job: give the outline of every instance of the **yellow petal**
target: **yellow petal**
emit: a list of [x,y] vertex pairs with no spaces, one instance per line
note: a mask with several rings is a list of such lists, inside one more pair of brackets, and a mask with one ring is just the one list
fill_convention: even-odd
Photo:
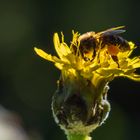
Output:
[[48,54],[42,50],[35,47],[34,49],[37,54],[41,57],[49,61],[55,62],[54,61],[52,57],[52,55]]
[[105,76],[113,75],[117,75],[115,76],[122,74],[120,73],[124,73],[123,70],[119,69],[110,69],[106,68],[102,68],[97,71],[100,75],[107,77]]
[[138,75],[134,73],[130,74],[132,75],[122,75],[122,76],[130,79],[136,81],[140,82],[140,75]]
[[59,56],[59,52],[61,54],[59,50],[60,45],[60,41],[57,33],[55,33],[53,39],[55,49]]
[[42,50],[35,47],[34,49],[37,54],[41,57],[49,61],[51,61],[57,63],[65,63],[63,64],[67,63],[63,61],[62,60],[55,56],[53,56],[47,53]]
[[129,46],[130,46],[130,50],[127,56],[130,56],[135,48],[136,48],[135,44],[132,42],[128,42]]
[[63,68],[63,65],[59,63],[55,63],[55,66],[60,70],[64,69]]
[[129,63],[129,65],[133,67],[134,68],[140,68],[140,57],[134,57]]
[[68,47],[66,43],[63,42],[64,40],[64,36],[62,35],[62,43],[60,43],[59,37],[57,33],[55,33],[54,36],[53,40],[54,42],[54,46],[57,53],[60,58],[63,59],[63,56],[65,56],[71,52],[69,47]]
[[129,45],[131,50],[135,49],[136,47],[134,43],[130,41],[128,43]]
[[73,45],[78,46],[80,42],[78,42],[78,38],[80,35],[77,31],[75,34],[74,30],[72,30],[73,38],[71,42],[70,48],[72,48]]
[[126,58],[128,58],[132,53],[136,47],[134,43],[132,42],[128,42],[129,46],[130,46],[130,50],[129,50],[122,52],[120,51],[117,56],[119,60]]

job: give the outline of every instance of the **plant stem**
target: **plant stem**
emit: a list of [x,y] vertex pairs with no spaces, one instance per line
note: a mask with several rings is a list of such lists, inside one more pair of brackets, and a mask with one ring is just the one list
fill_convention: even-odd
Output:
[[68,140],[91,140],[91,137],[87,135],[73,134],[68,134],[67,137]]

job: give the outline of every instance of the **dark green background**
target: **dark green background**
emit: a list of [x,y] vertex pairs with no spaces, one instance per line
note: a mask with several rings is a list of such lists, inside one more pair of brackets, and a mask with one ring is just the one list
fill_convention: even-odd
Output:
[[[140,2],[135,0],[79,0],[48,0],[44,1],[38,0],[8,0],[3,1],[1,0],[0,3],[0,104],[8,109],[17,113],[22,119],[25,130],[31,135],[39,134],[44,140],[64,140],[66,139],[64,134],[55,123],[52,117],[51,110],[51,99],[56,87],[56,81],[59,77],[60,72],[50,63],[40,58],[34,53],[33,48],[35,45],[50,53],[55,54],[52,37],[54,32],[58,32],[63,31],[65,35],[65,39],[69,43],[72,37],[71,32],[72,29],[81,33],[89,31],[101,31],[111,27],[125,25],[127,32],[122,35],[128,40],[133,40],[136,44],[140,46]],[[117,79],[110,84],[109,99],[112,106],[112,110],[109,118],[104,125],[97,129],[93,134],[94,140],[136,140],[140,139],[139,133],[140,129],[140,83],[133,82],[129,80],[120,78],[122,79]],[[136,55],[140,55],[140,50],[139,47],[135,53]]]

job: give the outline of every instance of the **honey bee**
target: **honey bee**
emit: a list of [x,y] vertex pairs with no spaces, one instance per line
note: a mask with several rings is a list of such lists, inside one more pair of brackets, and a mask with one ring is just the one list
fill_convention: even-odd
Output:
[[120,27],[111,28],[101,32],[96,33],[92,31],[90,32],[85,33],[80,36],[79,36],[78,40],[80,43],[79,49],[81,54],[85,61],[91,61],[95,58],[97,50],[99,49],[99,47],[102,49],[106,47],[107,48],[107,52],[118,65],[119,67],[117,54],[120,52],[124,52],[130,50],[130,47],[127,40],[118,35],[124,32],[126,31],[123,29],[121,29],[125,27],[123,26],[118,26]]

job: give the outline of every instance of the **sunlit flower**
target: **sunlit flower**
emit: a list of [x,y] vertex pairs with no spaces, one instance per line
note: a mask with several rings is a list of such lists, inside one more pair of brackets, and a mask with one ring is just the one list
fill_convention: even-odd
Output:
[[140,67],[140,57],[137,56],[132,58],[130,57],[133,51],[136,47],[134,43],[128,42],[119,36],[117,35],[125,30],[118,30],[123,27],[115,27],[102,32],[97,33],[93,32],[89,32],[85,34],[81,35],[77,32],[72,31],[73,38],[69,46],[64,41],[64,36],[61,32],[61,40],[56,32],[53,39],[55,49],[58,55],[58,57],[52,55],[47,53],[40,49],[35,48],[35,52],[40,56],[45,59],[54,63],[57,68],[61,71],[61,76],[58,82],[58,88],[53,98],[52,107],[54,116],[56,121],[67,133],[88,134],[97,127],[101,125],[105,121],[108,116],[110,109],[110,105],[107,99],[108,83],[116,77],[126,77],[135,81],[140,81],[140,75],[136,74],[136,69]]
[[[75,74],[77,73],[86,78],[92,79],[95,74],[96,74],[105,78],[112,77],[121,77],[119,76],[127,77],[131,79],[136,81],[140,81],[140,76],[136,74],[135,73],[136,69],[140,67],[140,57],[139,57],[130,58],[130,56],[135,48],[136,48],[135,44],[131,42],[128,42],[130,47],[130,49],[126,51],[122,52],[118,52],[117,56],[118,58],[119,68],[117,63],[113,60],[107,50],[107,46],[106,48],[97,50],[95,58],[91,61],[84,60],[81,53],[79,49],[80,43],[78,39],[80,35],[79,33],[74,33],[73,31],[73,38],[70,47],[64,42],[64,36],[61,32],[62,37],[60,41],[57,33],[54,34],[54,43],[55,49],[59,57],[53,56],[52,55],[47,53],[40,49],[36,48],[35,49],[36,53],[43,58],[54,63],[56,67],[62,71],[66,71]],[[74,50],[73,45],[78,48],[76,48],[76,53],[74,53]],[[92,51],[88,54],[91,58],[90,54]]]

